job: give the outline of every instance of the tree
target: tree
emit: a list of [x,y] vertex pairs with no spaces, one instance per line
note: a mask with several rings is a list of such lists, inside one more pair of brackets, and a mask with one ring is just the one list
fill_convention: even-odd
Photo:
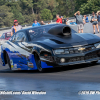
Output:
[[36,14],[32,14],[30,15],[24,15],[25,21],[24,25],[25,24],[30,24],[31,23],[35,20],[37,20],[37,18]]
[[85,2],[86,4],[88,0],[75,0],[75,12],[79,10],[82,4],[83,5]]
[[19,2],[21,7],[22,7],[23,10],[28,9],[28,11],[32,14],[34,14],[33,5],[33,0],[20,0]]
[[57,11],[59,15],[68,16],[73,16],[73,15],[75,11],[75,9],[76,5],[75,7],[76,0],[58,0],[56,1],[60,4],[57,6]]
[[13,25],[13,13],[11,12],[11,8],[4,5],[2,6],[0,6],[0,27],[8,27]]
[[15,0],[12,0],[12,2],[7,2],[6,5],[11,8],[11,12],[15,15],[13,16],[15,20],[16,18],[20,24],[23,24],[24,22],[24,15],[23,17],[21,10],[22,12],[22,8],[20,6],[19,2]]
[[0,0],[0,6],[4,5],[6,2],[6,0]]
[[57,11],[56,7],[59,5],[57,1],[55,0],[48,0],[48,5],[47,9],[51,10],[51,12],[53,16],[54,19],[55,15],[56,17]]
[[93,12],[98,12],[96,11],[100,10],[100,0],[88,0],[87,3],[82,4],[80,8],[81,13],[84,14],[89,14]]
[[42,10],[40,15],[42,20],[47,21],[48,20],[52,20],[53,17],[51,11],[48,9],[44,9]]

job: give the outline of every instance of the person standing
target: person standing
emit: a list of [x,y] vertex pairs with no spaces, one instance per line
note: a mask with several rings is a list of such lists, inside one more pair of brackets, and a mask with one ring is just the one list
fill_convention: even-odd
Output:
[[89,23],[88,17],[85,15],[84,16],[84,20],[85,22],[83,23]]
[[62,16],[61,15],[62,23],[67,25],[67,23],[66,19],[62,18],[64,17]]
[[76,22],[78,26],[78,33],[82,32],[83,34],[83,30],[84,26],[83,27],[84,20],[82,15],[80,15],[80,11],[77,11],[74,15],[76,19]]
[[14,20],[14,24],[11,29],[11,36],[18,31],[22,29],[22,27],[23,26],[19,25],[18,20]]
[[45,25],[44,21],[42,20],[40,23],[40,25]]
[[56,23],[61,23],[62,25],[62,19],[58,16],[60,15],[56,15],[57,21],[56,19]]
[[100,27],[100,11],[97,12],[97,14],[98,24]]
[[68,26],[69,25],[72,25],[70,23],[73,21],[69,20],[68,16],[66,22]]
[[40,26],[40,25],[37,21],[36,19],[32,25],[32,27]]
[[93,27],[94,35],[95,33],[95,25],[98,31],[99,34],[98,22],[97,21],[97,17],[93,11],[92,15],[91,20]]

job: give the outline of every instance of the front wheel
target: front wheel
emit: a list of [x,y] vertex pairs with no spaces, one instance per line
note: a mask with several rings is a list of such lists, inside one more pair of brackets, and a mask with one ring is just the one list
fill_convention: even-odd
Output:
[[99,61],[94,61],[90,63],[95,64]]
[[46,70],[41,67],[41,61],[38,55],[39,54],[34,54],[36,64],[37,68],[40,72],[44,72]]
[[11,65],[9,57],[7,53],[6,54],[7,63],[10,69],[11,69]]

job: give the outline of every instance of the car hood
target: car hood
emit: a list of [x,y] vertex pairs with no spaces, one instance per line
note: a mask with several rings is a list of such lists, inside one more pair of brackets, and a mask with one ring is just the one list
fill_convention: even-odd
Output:
[[42,44],[45,45],[46,45],[53,48],[59,48],[70,47],[81,46],[86,45],[93,44],[97,42],[100,42],[100,38],[99,37],[95,35],[90,33],[91,34],[87,33],[81,33],[79,34],[72,34],[72,36],[71,37],[67,37],[65,38],[64,36],[64,38],[53,36],[52,37],[44,36],[38,39],[37,39],[36,43],[37,42],[42,45]]

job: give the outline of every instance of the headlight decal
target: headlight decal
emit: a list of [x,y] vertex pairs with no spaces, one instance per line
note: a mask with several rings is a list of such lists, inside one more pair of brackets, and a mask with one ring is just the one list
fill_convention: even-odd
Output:
[[54,53],[57,54],[64,54],[65,52],[65,50],[63,49],[58,49],[54,50]]

